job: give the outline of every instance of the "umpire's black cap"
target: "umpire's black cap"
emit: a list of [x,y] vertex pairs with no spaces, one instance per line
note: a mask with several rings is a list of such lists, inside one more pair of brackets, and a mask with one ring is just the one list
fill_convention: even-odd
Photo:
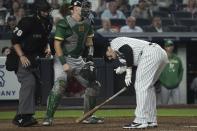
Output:
[[35,6],[36,10],[40,11],[44,11],[45,12],[46,11],[47,12],[51,10],[51,7],[49,3],[45,0],[38,0],[36,1],[35,2]]

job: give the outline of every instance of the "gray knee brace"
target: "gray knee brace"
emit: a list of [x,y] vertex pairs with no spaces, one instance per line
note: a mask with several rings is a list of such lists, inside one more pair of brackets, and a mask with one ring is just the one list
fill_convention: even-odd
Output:
[[52,93],[53,92],[56,94],[63,94],[65,91],[67,81],[66,83],[65,79],[61,78],[58,78],[60,79],[56,80],[52,89]]

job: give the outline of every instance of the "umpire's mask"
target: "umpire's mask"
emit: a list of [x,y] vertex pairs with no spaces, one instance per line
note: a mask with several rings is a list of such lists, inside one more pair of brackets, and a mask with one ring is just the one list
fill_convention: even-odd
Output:
[[50,16],[51,8],[50,4],[45,0],[38,0],[38,2],[37,0],[35,4],[36,14],[42,19],[47,19],[47,21],[50,17],[48,16]]

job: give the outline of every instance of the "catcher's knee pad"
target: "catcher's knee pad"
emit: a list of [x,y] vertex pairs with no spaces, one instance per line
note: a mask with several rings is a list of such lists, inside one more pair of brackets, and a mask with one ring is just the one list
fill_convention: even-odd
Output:
[[84,87],[86,87],[84,88],[88,87],[89,81],[85,80],[81,75],[79,75],[75,76],[75,77],[80,84]]
[[96,70],[95,66],[93,62],[87,62],[82,68],[79,73],[80,76],[84,79],[89,82],[92,82],[96,80]]
[[88,88],[86,88],[85,93],[85,95],[92,96],[98,96],[100,92],[101,84],[97,81],[95,81],[91,83],[90,84]]
[[65,79],[61,78],[60,78],[56,80],[53,87],[52,92],[56,93],[57,94],[63,94],[65,92],[66,84],[67,83]]

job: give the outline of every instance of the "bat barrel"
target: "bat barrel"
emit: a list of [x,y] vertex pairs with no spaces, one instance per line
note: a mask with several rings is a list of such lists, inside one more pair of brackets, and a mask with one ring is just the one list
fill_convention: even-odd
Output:
[[76,121],[74,122],[79,123],[85,119],[89,117],[101,107],[107,103],[112,100],[120,94],[126,90],[127,90],[127,87],[122,88],[119,92],[118,92],[106,100],[100,104],[98,105],[94,108],[88,112],[86,113],[81,117],[77,119],[76,120]]

